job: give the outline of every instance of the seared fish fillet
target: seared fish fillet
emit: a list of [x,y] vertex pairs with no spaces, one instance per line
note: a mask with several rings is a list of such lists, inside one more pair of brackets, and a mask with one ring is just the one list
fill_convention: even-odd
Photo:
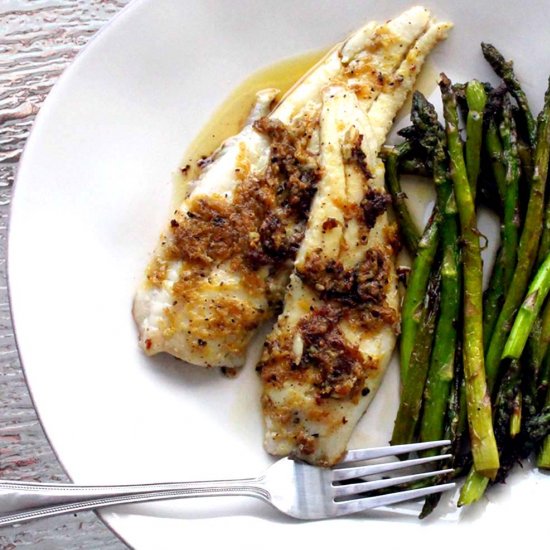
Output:
[[390,221],[386,210],[391,201],[384,189],[384,165],[377,156],[395,115],[412,87],[423,59],[436,43],[445,36],[449,25],[431,23],[390,80],[401,84],[385,89],[366,110],[356,92],[348,85],[332,86],[324,90],[320,121],[320,163],[323,174],[313,201],[305,235],[299,249],[284,302],[284,309],[267,340],[258,369],[263,384],[262,405],[266,428],[264,445],[269,454],[291,455],[317,465],[332,466],[342,457],[352,432],[374,396],[393,352],[399,327],[399,305],[395,259],[399,244],[396,225]]
[[226,142],[207,161],[198,179],[192,183],[187,197],[173,214],[161,238],[135,298],[133,312],[139,330],[140,344],[147,354],[166,352],[196,365],[238,367],[244,364],[247,347],[257,328],[279,310],[297,252],[303,237],[312,200],[324,169],[319,163],[322,145],[319,133],[319,122],[327,86],[339,86],[354,94],[359,110],[371,115],[372,133],[382,141],[392,122],[386,102],[389,95],[403,101],[427,52],[443,35],[446,27],[436,25],[425,8],[415,7],[383,25],[372,21],[336,47],[288,92],[269,116],[259,117],[267,110],[274,93],[268,91],[261,94],[255,114],[239,134]]

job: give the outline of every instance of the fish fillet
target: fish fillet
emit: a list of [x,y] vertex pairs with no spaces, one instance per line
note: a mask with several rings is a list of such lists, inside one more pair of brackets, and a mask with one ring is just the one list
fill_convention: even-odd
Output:
[[306,231],[297,255],[284,303],[284,309],[266,342],[258,369],[262,382],[262,406],[265,422],[264,446],[269,453],[276,455],[291,455],[317,465],[331,466],[341,459],[353,430],[374,396],[393,352],[399,327],[399,305],[395,259],[399,245],[396,226],[389,218],[387,210],[390,200],[384,189],[384,165],[377,156],[396,114],[412,87],[423,60],[438,41],[445,37],[449,25],[431,22],[389,81],[399,85],[388,86],[367,109],[355,90],[348,84],[333,85],[323,91],[320,121],[320,163],[323,174],[312,204]]
[[402,103],[427,52],[444,34],[446,26],[434,24],[428,11],[415,6],[387,23],[369,23],[333,49],[286,94],[275,108],[267,114],[274,92],[267,91],[259,95],[257,108],[241,132],[228,140],[204,163],[201,174],[190,186],[186,198],[171,216],[156,248],[134,300],[133,313],[139,332],[139,344],[148,355],[165,352],[196,365],[238,367],[244,364],[247,348],[258,327],[278,312],[303,238],[312,201],[325,169],[320,164],[322,145],[319,120],[325,104],[327,87],[338,86],[353,93],[359,110],[371,117],[372,132],[378,142],[383,140],[394,118],[386,116],[392,106],[385,103],[389,95]]

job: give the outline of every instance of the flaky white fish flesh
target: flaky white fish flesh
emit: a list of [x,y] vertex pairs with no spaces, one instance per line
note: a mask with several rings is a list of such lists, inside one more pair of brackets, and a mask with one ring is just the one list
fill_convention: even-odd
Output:
[[[449,25],[434,22],[426,8],[414,7],[386,23],[369,23],[334,48],[291,89],[272,110],[271,105],[277,91],[269,90],[259,93],[256,109],[241,132],[228,140],[205,162],[201,174],[190,186],[187,196],[172,214],[160,238],[134,300],[133,313],[138,328],[140,345],[147,354],[166,352],[195,365],[238,367],[243,365],[249,343],[262,323],[278,313],[298,255],[303,262],[305,251],[317,246],[313,220],[305,230],[312,205],[332,177],[334,186],[345,188],[341,167],[338,178],[327,158],[327,149],[323,141],[330,120],[331,90],[342,100],[335,101],[334,108],[340,110],[342,104],[353,100],[353,117],[363,119],[370,129],[360,148],[372,159],[387,134],[397,110],[408,94],[427,54],[446,33]],[[346,262],[352,262],[364,253],[363,247],[353,251],[354,234],[362,231],[360,222],[350,221],[341,238],[350,240]],[[339,115],[339,132],[352,130],[347,115]],[[282,453],[288,444],[267,444],[271,452]],[[268,439],[283,442],[283,435],[275,436],[275,425],[272,421]],[[361,183],[356,185],[353,200],[360,202]],[[377,161],[367,163],[379,179]],[[295,287],[298,273],[294,270],[291,284]],[[287,294],[285,312],[290,308]],[[303,248],[304,232],[308,245]]]
[[400,321],[395,259],[399,246],[396,226],[388,214],[390,200],[384,189],[384,166],[378,155],[396,114],[413,86],[421,64],[434,45],[446,35],[449,25],[430,21],[417,36],[397,67],[372,62],[370,66],[387,85],[372,102],[362,101],[358,92],[349,82],[341,82],[323,89],[320,122],[320,163],[322,174],[311,208],[306,230],[297,255],[284,301],[284,308],[267,340],[259,366],[262,383],[262,406],[265,422],[265,449],[273,455],[290,455],[317,465],[330,466],[341,460],[353,430],[365,412],[379,386],[394,349]]

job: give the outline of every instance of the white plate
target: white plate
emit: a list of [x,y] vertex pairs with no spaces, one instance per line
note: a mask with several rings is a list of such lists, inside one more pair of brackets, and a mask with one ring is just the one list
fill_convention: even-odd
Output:
[[[33,398],[49,439],[72,480],[82,483],[121,483],[249,476],[260,472],[271,462],[262,449],[256,378],[252,368],[235,380],[224,379],[218,372],[184,366],[168,357],[147,358],[139,351],[130,311],[133,292],[165,219],[171,195],[171,176],[191,139],[230,90],[253,71],[284,57],[333,44],[368,19],[392,17],[411,4],[407,1],[254,0],[208,1],[151,0],[135,2],[96,38],[61,79],[40,112],[21,164],[13,206],[9,246],[10,291],[19,348]],[[370,516],[309,523],[288,520],[257,501],[212,499],[156,504],[105,512],[104,520],[131,545],[143,549],[175,548],[196,540],[198,547],[255,548],[361,546],[384,543],[386,547],[442,547],[439,536],[449,537],[446,549],[486,535],[494,546],[506,540],[506,547],[546,530],[549,480],[527,468],[506,486],[493,490],[480,506],[459,515],[443,505],[432,520],[422,523],[406,516],[375,513]],[[455,81],[473,77],[494,80],[480,54],[479,41],[492,41],[513,59],[535,110],[539,109],[550,66],[546,41],[550,17],[545,1],[524,3],[428,1],[438,19],[450,18],[456,25],[448,41],[431,56],[432,67],[445,70]],[[397,389],[395,372],[391,372],[353,443],[385,443],[389,424],[377,421],[380,414],[388,421],[395,413]]]

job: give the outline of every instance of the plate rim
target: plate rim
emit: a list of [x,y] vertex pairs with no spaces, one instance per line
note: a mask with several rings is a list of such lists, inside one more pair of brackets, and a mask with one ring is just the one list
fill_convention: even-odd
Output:
[[[15,347],[24,381],[33,409],[46,441],[58,464],[70,483],[74,482],[50,437],[47,427],[37,406],[35,398],[28,376],[21,350],[13,304],[13,299],[11,289],[11,251],[14,246],[12,242],[12,225],[14,206],[17,196],[18,183],[26,169],[25,161],[33,147],[43,119],[47,116],[47,112],[64,86],[89,52],[99,42],[103,40],[104,35],[127,18],[129,13],[155,1],[153,0],[131,0],[120,9],[114,16],[105,23],[101,27],[77,53],[60,75],[45,98],[34,120],[28,137],[25,142],[17,167],[12,189],[7,227],[7,235],[5,253],[5,267],[6,289],[9,312]],[[90,510],[112,534],[129,548],[133,547],[103,516],[103,510],[99,509]]]

